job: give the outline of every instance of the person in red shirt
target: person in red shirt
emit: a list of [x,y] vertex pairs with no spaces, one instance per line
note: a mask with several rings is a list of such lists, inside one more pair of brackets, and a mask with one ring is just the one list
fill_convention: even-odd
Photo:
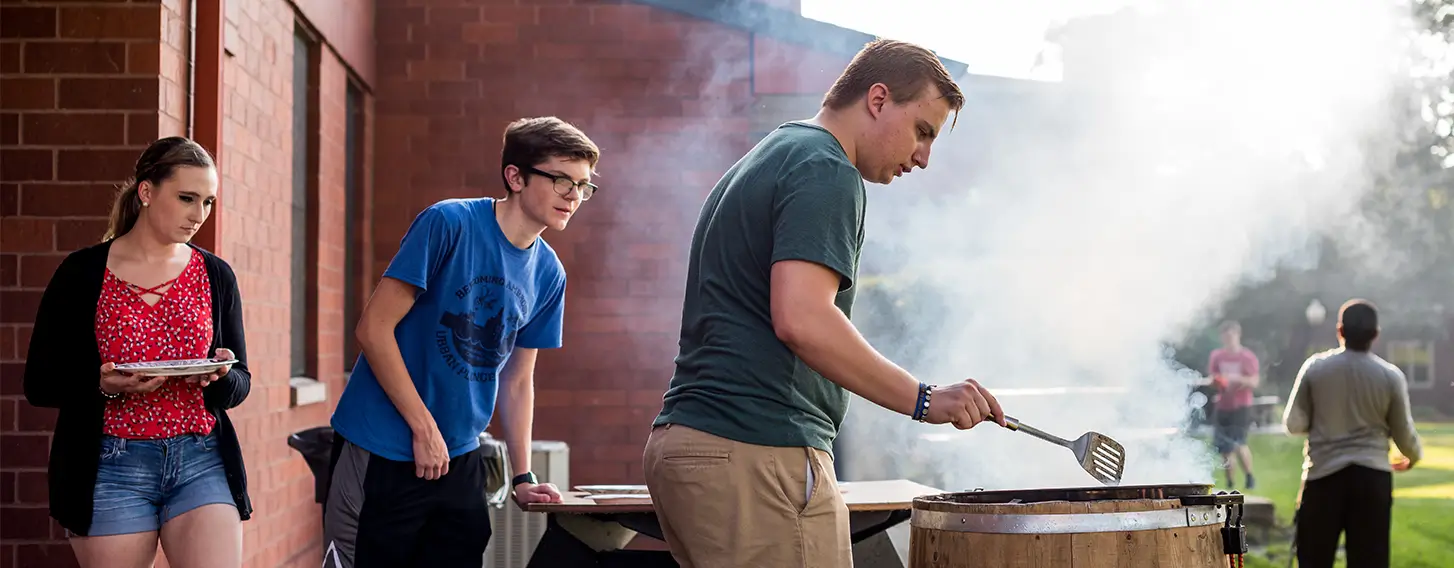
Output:
[[1254,390],[1260,382],[1259,360],[1253,352],[1241,344],[1241,325],[1235,321],[1226,321],[1220,328],[1223,347],[1213,350],[1207,365],[1207,371],[1212,377],[1219,394],[1215,407],[1214,432],[1214,445],[1223,460],[1222,464],[1228,488],[1234,486],[1232,460],[1236,458],[1246,479],[1246,489],[1255,488],[1251,453],[1246,441],[1251,421],[1251,410]]
[[[50,455],[48,475],[50,515],[66,530],[78,564],[84,568],[152,566],[160,544],[171,567],[240,567],[242,563],[242,522],[252,515],[239,439],[226,411],[242,404],[251,390],[237,277],[227,262],[189,242],[211,213],[220,186],[214,160],[200,144],[182,137],[166,137],[151,144],[136,162],[134,178],[119,193],[104,241],[70,253],[53,274],[38,307],[24,370],[24,391],[28,404],[59,409]],[[205,375],[158,377],[117,370],[120,364],[210,358],[236,361]]]

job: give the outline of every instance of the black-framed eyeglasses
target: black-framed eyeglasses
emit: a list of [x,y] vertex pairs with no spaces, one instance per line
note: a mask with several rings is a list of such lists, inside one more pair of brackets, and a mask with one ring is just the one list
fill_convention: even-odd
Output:
[[587,181],[583,181],[577,182],[564,175],[548,173],[533,167],[527,167],[522,170],[527,173],[538,175],[552,180],[554,189],[558,195],[563,197],[579,188],[581,195],[581,201],[589,200],[599,188],[595,185]]

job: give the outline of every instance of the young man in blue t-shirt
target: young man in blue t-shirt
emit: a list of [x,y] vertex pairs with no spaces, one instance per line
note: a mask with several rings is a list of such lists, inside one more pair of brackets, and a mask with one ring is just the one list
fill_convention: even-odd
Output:
[[481,566],[491,530],[485,494],[486,470],[478,439],[498,410],[512,468],[524,472],[510,482],[519,502],[559,501],[560,493],[551,484],[539,484],[530,470],[534,366],[538,349],[561,347],[566,276],[557,255],[540,236],[545,229],[563,230],[578,207],[597,190],[590,180],[599,157],[598,147],[580,130],[554,117],[525,119],[510,124],[503,135],[502,176],[508,190],[505,198],[448,199],[426,208],[415,219],[359,319],[357,334],[362,352],[331,420],[336,436],[329,493],[325,507],[325,568],[365,568],[371,566]]

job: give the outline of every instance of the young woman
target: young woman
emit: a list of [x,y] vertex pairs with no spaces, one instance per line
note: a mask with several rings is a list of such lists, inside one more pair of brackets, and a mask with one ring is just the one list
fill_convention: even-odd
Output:
[[[156,141],[138,158],[134,177],[118,196],[104,242],[71,253],[59,266],[43,294],[30,341],[23,387],[29,404],[59,409],[48,471],[51,516],[70,532],[73,549],[82,567],[150,567],[159,543],[173,568],[241,566],[241,524],[251,513],[239,441],[225,411],[242,403],[250,391],[240,298],[234,272],[225,261],[188,243],[212,211],[219,181],[212,157],[191,139],[173,137]],[[146,377],[115,371],[118,364],[215,357],[238,361],[209,375],[185,377]]]

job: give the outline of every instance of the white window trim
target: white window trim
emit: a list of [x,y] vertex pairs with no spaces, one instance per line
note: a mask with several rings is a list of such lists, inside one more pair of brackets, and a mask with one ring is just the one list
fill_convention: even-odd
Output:
[[309,377],[292,377],[289,382],[290,398],[290,407],[299,407],[322,403],[328,400],[328,391],[326,383]]
[[1427,350],[1429,356],[1427,382],[1415,382],[1413,377],[1407,377],[1407,381],[1409,390],[1431,390],[1437,382],[1436,358],[1437,354],[1435,341],[1425,340],[1390,340],[1387,344],[1386,352],[1389,356],[1389,362],[1398,365],[1392,358],[1393,353],[1396,348],[1406,347],[1421,347]]

